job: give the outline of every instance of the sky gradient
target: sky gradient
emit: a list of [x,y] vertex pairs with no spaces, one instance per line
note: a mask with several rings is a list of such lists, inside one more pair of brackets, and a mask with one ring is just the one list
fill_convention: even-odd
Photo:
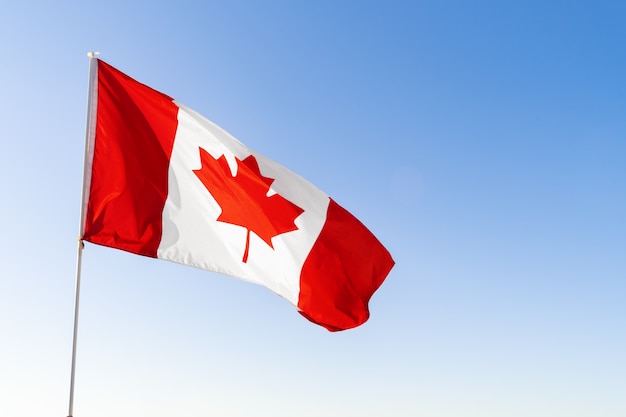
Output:
[[392,254],[397,264],[370,304],[372,318],[358,329],[332,334],[300,317],[289,304],[264,288],[220,275],[87,244],[84,253],[74,417],[206,416],[399,417],[623,417],[626,413],[626,219],[626,3],[617,1],[470,1],[165,2],[161,1],[53,2],[26,1],[0,4],[0,110],[2,117],[0,259],[0,416],[57,417],[67,416],[76,258],[87,94],[88,51],[99,51],[103,60],[208,117],[250,147],[309,179],[366,224]]

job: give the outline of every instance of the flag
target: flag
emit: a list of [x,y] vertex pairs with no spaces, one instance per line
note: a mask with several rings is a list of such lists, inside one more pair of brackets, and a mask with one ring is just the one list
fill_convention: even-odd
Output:
[[220,127],[172,98],[133,79],[101,60],[96,60],[92,76],[92,95],[85,172],[83,240],[145,256],[171,261],[223,274],[262,285],[289,301],[306,318],[332,331],[354,328],[369,318],[368,302],[395,264],[388,251],[363,224],[323,192],[292,171],[248,148]]

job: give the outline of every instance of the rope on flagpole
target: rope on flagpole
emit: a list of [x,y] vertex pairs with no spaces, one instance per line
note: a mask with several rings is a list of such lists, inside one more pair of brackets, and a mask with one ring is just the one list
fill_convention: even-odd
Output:
[[87,114],[85,140],[85,149],[83,173],[83,182],[81,202],[76,268],[75,294],[74,317],[73,336],[70,385],[68,417],[73,417],[74,397],[75,377],[78,325],[81,275],[82,257],[82,252],[84,245],[82,238],[84,230],[85,204],[86,191],[88,172],[88,157],[90,153],[90,141],[92,125],[92,112],[93,90],[96,66],[94,57],[100,53],[96,52],[90,52],[86,55],[89,57],[89,76],[88,87]]

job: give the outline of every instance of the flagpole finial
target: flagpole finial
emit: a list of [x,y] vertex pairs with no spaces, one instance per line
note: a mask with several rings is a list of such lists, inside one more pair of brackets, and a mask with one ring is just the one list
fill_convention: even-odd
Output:
[[88,52],[87,55],[90,59],[95,57],[95,56],[100,54],[99,52],[91,51],[93,52]]

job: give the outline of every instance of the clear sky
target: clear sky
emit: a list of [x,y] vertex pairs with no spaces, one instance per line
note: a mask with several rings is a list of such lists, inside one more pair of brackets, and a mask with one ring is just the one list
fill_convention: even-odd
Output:
[[76,249],[81,183],[89,50],[101,51],[100,58],[212,119],[253,149],[276,160],[310,180],[363,221],[393,254],[397,265],[371,301],[371,320],[357,329],[333,334],[305,320],[286,302],[264,288],[208,272],[87,244],[84,255],[74,417],[208,416],[393,417],[624,417],[626,406],[626,1],[194,1],[26,1],[0,2],[0,103],[2,148],[0,158],[0,415],[10,417],[64,417],[68,405]]

